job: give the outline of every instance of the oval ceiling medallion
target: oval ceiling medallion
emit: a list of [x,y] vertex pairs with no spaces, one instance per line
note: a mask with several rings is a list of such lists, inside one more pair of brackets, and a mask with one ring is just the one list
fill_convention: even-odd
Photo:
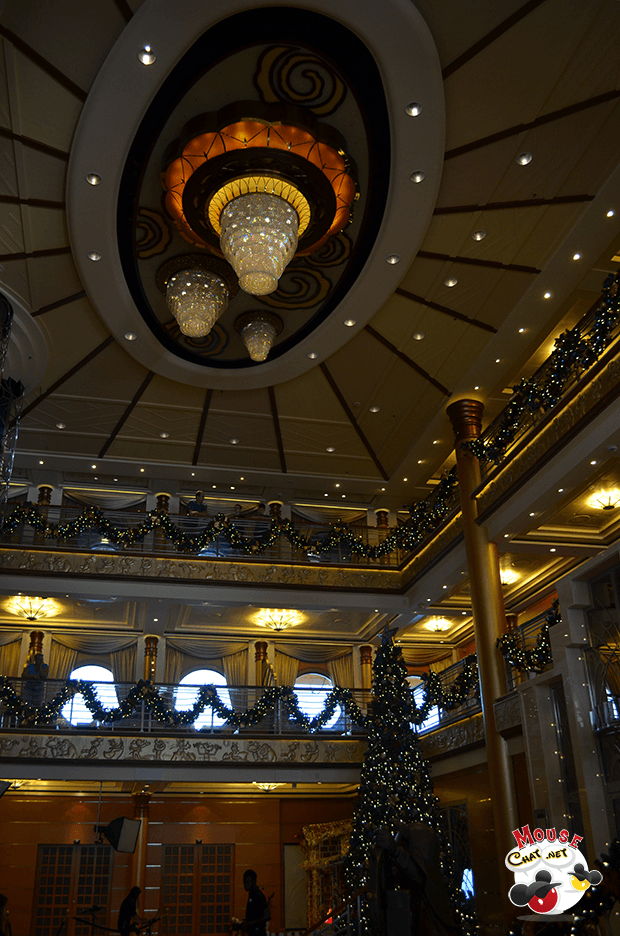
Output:
[[[123,32],[91,89],[78,126],[68,176],[68,217],[73,248],[85,289],[102,319],[118,339],[129,330],[138,336],[125,350],[149,368],[173,379],[213,388],[266,386],[290,379],[314,366],[309,350],[325,358],[352,337],[389,298],[412,262],[432,215],[441,172],[444,128],[441,75],[436,51],[426,25],[408,0],[387,0],[381,9],[362,9],[356,0],[341,0],[336,21],[330,0],[287,4],[228,0],[224,20],[204,0],[187,0],[186,16],[169,20],[156,0],[146,0]],[[143,48],[145,35],[157,57],[149,69],[142,67],[133,47]],[[424,168],[424,185],[411,186],[411,165]],[[413,99],[422,103],[414,120],[406,110]],[[83,180],[95,171],[103,181],[94,187]],[[120,79],[132,94],[114,94]],[[96,247],[100,259],[95,265],[87,259]],[[344,319],[355,321],[354,329],[341,329]],[[398,255],[398,265],[384,262]]]

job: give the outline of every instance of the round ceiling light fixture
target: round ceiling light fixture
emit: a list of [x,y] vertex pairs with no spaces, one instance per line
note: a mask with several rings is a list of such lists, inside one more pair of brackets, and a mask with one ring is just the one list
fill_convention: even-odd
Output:
[[525,166],[529,164],[532,160],[533,156],[531,152],[522,152],[516,157],[516,161],[518,165]]
[[283,329],[283,323],[279,316],[272,313],[258,310],[241,314],[235,321],[235,328],[240,335],[252,361],[257,362],[262,362],[266,360],[276,337]]
[[337,131],[296,106],[243,102],[192,119],[182,130],[181,137],[168,148],[163,175],[166,208],[184,239],[226,257],[237,274],[241,288],[252,295],[267,295],[275,290],[284,268],[296,253],[313,253],[332,235],[340,232],[350,220],[353,203],[358,197],[352,162],[345,153],[344,141]]
[[208,335],[215,323],[227,308],[230,297],[235,295],[238,290],[238,285],[230,267],[224,261],[200,255],[184,255],[173,258],[165,263],[158,271],[156,279],[159,289],[165,295],[168,308],[176,320],[182,335],[193,338],[203,338]]
[[424,181],[426,177],[426,173],[422,170],[415,170],[410,175],[410,181],[414,183],[420,183]]

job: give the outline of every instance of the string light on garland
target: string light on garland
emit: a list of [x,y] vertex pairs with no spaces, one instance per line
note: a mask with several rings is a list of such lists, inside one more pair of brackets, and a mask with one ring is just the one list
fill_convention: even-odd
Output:
[[533,672],[540,673],[553,662],[549,633],[550,626],[561,622],[558,599],[555,599],[537,637],[535,646],[529,650],[524,650],[520,644],[520,633],[511,632],[497,638],[496,645],[509,665],[521,672]]
[[514,396],[499,416],[478,439],[463,442],[462,447],[470,451],[484,463],[499,464],[510,445],[530,429],[534,421],[554,407],[562,398],[570,383],[579,379],[601,356],[613,340],[620,320],[620,273],[610,273],[603,283],[601,300],[593,314],[588,312],[579,323],[556,338],[553,351],[543,366],[532,379],[522,378],[518,385],[513,386]]

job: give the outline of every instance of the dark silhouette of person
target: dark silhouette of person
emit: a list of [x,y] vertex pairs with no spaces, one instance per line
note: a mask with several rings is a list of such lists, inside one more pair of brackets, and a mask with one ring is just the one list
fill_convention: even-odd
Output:
[[441,872],[439,836],[434,829],[421,822],[414,822],[402,826],[394,838],[387,829],[378,828],[372,839],[384,858],[382,871],[378,874],[379,880],[378,910],[375,928],[389,936],[386,913],[387,892],[401,888],[410,891],[411,931],[416,936],[459,936],[460,931],[451,912],[448,894]]
[[248,894],[245,919],[243,923],[243,930],[250,936],[266,936],[266,924],[271,916],[267,899],[257,884],[257,875],[254,870],[249,869],[244,872],[243,879],[244,888]]
[[5,894],[0,894],[0,936],[11,936],[11,925],[9,919],[7,907],[8,902],[8,898]]
[[133,932],[139,932],[138,926],[137,905],[141,890],[138,886],[133,886],[121,904],[118,915],[117,928],[121,936],[129,936]]
[[204,493],[200,490],[195,493],[195,498],[191,500],[187,503],[187,507],[188,515],[192,517],[205,518],[208,513],[208,505],[204,501]]

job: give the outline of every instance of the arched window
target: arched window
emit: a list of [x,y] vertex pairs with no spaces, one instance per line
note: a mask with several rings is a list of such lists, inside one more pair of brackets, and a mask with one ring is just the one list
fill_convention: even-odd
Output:
[[[314,718],[320,714],[324,707],[326,699],[333,686],[331,679],[319,673],[306,673],[296,679],[294,686],[299,706],[302,712],[310,718]],[[341,706],[337,706],[333,716],[326,724],[326,728],[332,728],[342,716]]]
[[[419,709],[424,701],[424,681],[419,677],[413,676],[406,678],[410,685],[415,705]],[[438,706],[433,706],[424,722],[420,725],[414,726],[418,732],[425,732],[433,729],[439,726],[440,715]]]
[[[109,669],[98,665],[83,665],[72,671],[69,678],[73,680],[81,680],[91,682],[101,704],[105,708],[112,708],[118,706],[118,699],[115,687],[113,674]],[[76,695],[64,705],[61,711],[61,716],[74,725],[91,723],[95,720],[87,707],[82,693]]]
[[[191,708],[197,700],[199,687],[206,685],[213,685],[217,687],[223,687],[227,685],[225,676],[216,671],[207,669],[199,669],[186,674],[179,682],[179,686],[175,694],[175,707],[177,711],[185,711]],[[211,708],[207,707],[204,711],[193,723],[195,729],[219,727],[224,724],[226,720],[215,714]],[[227,689],[218,689],[218,695],[220,699],[228,708],[232,707],[229,693]]]

